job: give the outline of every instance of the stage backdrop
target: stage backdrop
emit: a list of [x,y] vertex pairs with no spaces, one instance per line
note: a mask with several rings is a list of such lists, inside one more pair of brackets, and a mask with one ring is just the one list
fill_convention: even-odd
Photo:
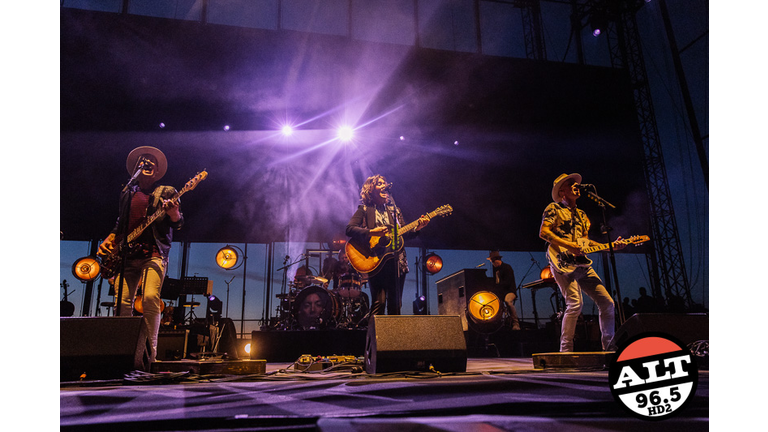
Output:
[[[540,250],[545,245],[537,236],[542,211],[550,201],[551,182],[562,172],[578,172],[617,208],[604,213],[617,236],[648,233],[648,208],[642,169],[643,152],[631,92],[625,72],[621,70],[443,51],[351,40],[344,37],[295,32],[248,29],[133,16],[61,10],[61,229],[66,240],[103,238],[115,222],[118,193],[129,177],[124,160],[132,148],[148,144],[159,148],[169,157],[169,170],[162,182],[180,188],[194,175],[206,169],[210,176],[181,200],[187,223],[174,240],[237,242],[297,241],[327,242],[344,236],[344,228],[359,202],[359,188],[367,176],[381,172],[393,183],[392,195],[409,220],[447,203],[454,207],[453,215],[432,222],[414,245],[446,249]],[[585,197],[580,203],[594,221],[593,235],[598,233],[603,211]],[[337,140],[336,129],[345,123],[356,129],[351,142]],[[285,121],[294,124],[295,134],[286,138],[279,131]]]

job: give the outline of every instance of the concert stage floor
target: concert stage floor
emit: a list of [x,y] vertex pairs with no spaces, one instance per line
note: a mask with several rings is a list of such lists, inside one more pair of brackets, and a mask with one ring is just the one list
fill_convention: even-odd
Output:
[[60,388],[60,430],[201,431],[305,430],[328,431],[491,431],[508,430],[537,431],[641,431],[650,430],[700,431],[709,429],[709,370],[700,371],[696,394],[687,406],[670,419],[652,422],[635,418],[624,411],[614,399],[609,389],[607,369],[534,368],[534,360],[530,356],[518,358],[468,358],[466,373],[399,373],[372,375],[343,368],[327,371],[300,372],[294,369],[292,363],[267,363],[265,375],[189,375],[160,379],[153,375],[145,381],[109,381],[70,385],[63,383]]

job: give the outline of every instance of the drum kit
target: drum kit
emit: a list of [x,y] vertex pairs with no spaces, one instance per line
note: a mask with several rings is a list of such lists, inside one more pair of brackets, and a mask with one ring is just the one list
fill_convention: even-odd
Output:
[[[279,300],[277,330],[340,329],[353,329],[362,328],[367,325],[367,315],[370,307],[368,295],[362,290],[362,286],[365,282],[363,276],[353,270],[344,274],[339,275],[337,284],[326,278],[310,275],[295,276],[294,282],[290,283],[288,292],[275,295]],[[331,283],[334,287],[330,288]]]

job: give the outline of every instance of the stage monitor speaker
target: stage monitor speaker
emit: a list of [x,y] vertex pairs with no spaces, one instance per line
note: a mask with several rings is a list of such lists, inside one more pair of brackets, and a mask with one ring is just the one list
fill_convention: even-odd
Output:
[[666,334],[675,338],[686,345],[701,340],[708,340],[709,336],[708,329],[708,315],[704,313],[685,314],[665,313],[638,313],[629,318],[617,330],[609,348],[615,350],[632,337],[647,332],[657,332]]
[[82,318],[60,318],[60,378],[62,382],[80,380],[82,375],[84,380],[102,380],[122,378],[125,374],[136,370],[149,372],[151,348],[146,325],[142,317],[84,317]]
[[438,316],[408,315],[396,316],[374,315],[369,323],[364,355],[366,372],[370,374],[411,371],[429,371],[431,367],[440,372],[466,372],[467,354],[466,343],[459,316],[436,315]]

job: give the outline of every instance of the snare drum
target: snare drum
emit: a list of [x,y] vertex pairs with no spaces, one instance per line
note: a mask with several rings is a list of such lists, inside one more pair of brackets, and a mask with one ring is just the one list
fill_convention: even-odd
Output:
[[328,328],[338,321],[342,312],[341,303],[336,293],[330,292],[318,286],[310,286],[299,292],[294,303],[293,310],[293,315],[300,329],[311,329]]
[[362,291],[361,288],[361,277],[359,273],[354,272],[350,272],[340,276],[339,281],[339,286],[338,291],[340,296],[344,298],[356,298],[360,297]]

